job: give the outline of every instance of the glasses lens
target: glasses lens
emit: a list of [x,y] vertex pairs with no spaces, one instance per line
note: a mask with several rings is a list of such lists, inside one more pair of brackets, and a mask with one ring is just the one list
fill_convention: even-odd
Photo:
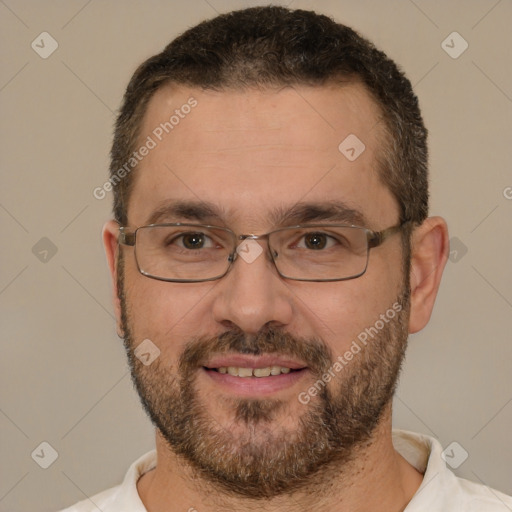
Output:
[[[167,225],[146,226],[137,229],[135,253],[140,272],[147,276],[170,281],[192,281],[211,280],[223,276],[229,268],[231,255],[236,247],[235,235],[231,231],[220,228],[211,228],[199,225],[182,225],[177,226]],[[348,279],[362,275],[366,269],[368,261],[368,247],[367,232],[364,228],[314,225],[314,226],[282,229],[272,233],[269,237],[269,243],[276,266],[281,275],[291,279],[316,281]]]
[[272,234],[270,242],[278,271],[284,276],[292,279],[311,280],[335,280],[346,279],[361,275],[366,269],[368,258],[368,247],[366,230],[362,228],[352,227],[318,226],[294,228],[278,231]]
[[229,257],[234,245],[233,236],[231,232],[217,228],[207,228],[203,226],[193,225],[167,226],[166,225],[141,227],[137,230],[136,247],[136,258],[141,273],[156,278],[172,280],[201,280],[210,279],[223,275],[229,266]]

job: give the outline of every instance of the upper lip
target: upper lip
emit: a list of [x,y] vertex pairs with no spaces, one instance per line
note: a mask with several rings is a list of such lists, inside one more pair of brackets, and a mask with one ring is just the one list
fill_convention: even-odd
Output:
[[262,368],[277,366],[293,369],[301,369],[307,367],[307,365],[300,361],[289,357],[270,354],[262,355],[258,356],[242,354],[234,354],[232,355],[224,355],[214,356],[204,364],[202,366],[213,369],[224,367]]

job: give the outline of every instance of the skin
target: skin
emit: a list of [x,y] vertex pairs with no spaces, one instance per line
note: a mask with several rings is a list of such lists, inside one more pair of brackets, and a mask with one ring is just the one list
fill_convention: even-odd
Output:
[[[377,177],[375,155],[383,141],[378,109],[360,83],[340,86],[298,87],[264,91],[216,92],[172,86],[160,89],[150,101],[141,132],[141,142],[192,95],[199,105],[139,163],[128,208],[129,227],[144,226],[157,206],[174,199],[204,200],[215,204],[223,213],[223,219],[211,221],[218,226],[221,221],[236,233],[264,233],[281,226],[275,225],[268,213],[277,206],[287,210],[300,200],[320,204],[330,200],[341,200],[364,214],[368,228],[378,231],[399,223],[397,201]],[[125,251],[125,288],[134,338],[139,342],[148,337],[160,348],[160,361],[173,369],[187,341],[196,336],[215,336],[234,326],[251,335],[270,324],[297,336],[320,337],[336,355],[343,354],[361,331],[375,322],[398,297],[403,279],[400,236],[393,236],[378,248],[372,249],[367,273],[354,280],[325,283],[291,281],[280,278],[268,258],[263,255],[250,264],[239,258],[225,277],[218,281],[198,283],[169,283],[146,278],[138,272],[132,247],[117,247],[118,225],[112,220],[104,226],[103,237],[112,278],[118,330],[122,334],[116,276],[117,250]],[[328,492],[313,499],[306,492],[259,502],[223,495],[204,482],[195,482],[191,468],[169,450],[160,433],[156,431],[157,467],[138,480],[138,493],[149,512],[188,510],[192,506],[200,512],[249,509],[265,511],[318,510],[346,511],[403,510],[421,483],[422,476],[394,450],[391,440],[391,408],[389,404],[368,446],[358,452],[354,462],[338,478],[330,479]],[[444,219],[432,216],[414,230],[410,277],[411,293],[409,333],[420,331],[428,323],[447,257],[448,235]],[[304,407],[296,397],[315,382],[308,374],[290,387],[277,392],[274,397],[286,402],[286,412],[274,420],[281,426],[292,431]],[[197,384],[207,412],[222,426],[229,426],[232,412],[221,398],[227,393],[210,380],[199,376]],[[354,132],[367,148],[353,163],[338,151],[339,143]]]

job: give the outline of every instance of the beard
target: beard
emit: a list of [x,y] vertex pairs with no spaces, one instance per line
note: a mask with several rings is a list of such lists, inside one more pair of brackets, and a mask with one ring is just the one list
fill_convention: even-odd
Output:
[[372,436],[392,399],[405,353],[408,333],[409,299],[408,285],[404,285],[396,301],[403,307],[342,370],[307,403],[299,406],[300,412],[293,427],[279,422],[280,418],[290,420],[290,403],[272,398],[222,398],[215,406],[229,411],[229,420],[220,424],[208,410],[212,400],[202,396],[197,386],[197,377],[203,363],[213,354],[273,354],[298,358],[305,363],[314,378],[308,386],[322,378],[335,360],[331,350],[320,338],[301,338],[274,328],[265,328],[252,337],[237,328],[213,337],[197,337],[187,341],[175,368],[158,358],[149,366],[144,366],[134,354],[136,343],[130,319],[130,309],[124,289],[124,269],[120,258],[118,269],[118,288],[121,305],[124,340],[133,382],[146,412],[172,452],[176,455],[202,479],[227,495],[256,499],[266,499],[314,488],[316,483],[327,484],[333,473],[339,477],[363,448],[371,444]]

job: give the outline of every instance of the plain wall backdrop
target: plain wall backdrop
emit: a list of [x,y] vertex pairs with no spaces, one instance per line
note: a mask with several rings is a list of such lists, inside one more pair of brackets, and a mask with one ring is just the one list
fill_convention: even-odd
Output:
[[[0,214],[1,232],[0,298],[2,335],[0,417],[1,440],[0,511],[50,511],[81,500],[121,481],[130,463],[153,446],[153,430],[133,391],[122,345],[115,332],[109,277],[101,244],[101,226],[110,216],[111,194],[99,201],[92,192],[106,181],[113,123],[127,82],[137,65],[187,28],[218,13],[264,3],[238,0],[136,1],[51,1],[5,0],[0,2],[1,52],[0,102],[1,158]],[[512,331],[512,65],[512,3],[507,0],[451,1],[290,0],[274,3],[323,12],[361,32],[396,61],[406,72],[417,93],[430,134],[431,170],[431,214],[444,216],[449,224],[452,250],[431,322],[425,330],[411,337],[407,359],[395,400],[394,426],[436,436],[445,448],[455,441],[455,456],[469,455],[455,473],[512,494]],[[58,457],[46,470],[39,466],[51,461],[54,449]]]

